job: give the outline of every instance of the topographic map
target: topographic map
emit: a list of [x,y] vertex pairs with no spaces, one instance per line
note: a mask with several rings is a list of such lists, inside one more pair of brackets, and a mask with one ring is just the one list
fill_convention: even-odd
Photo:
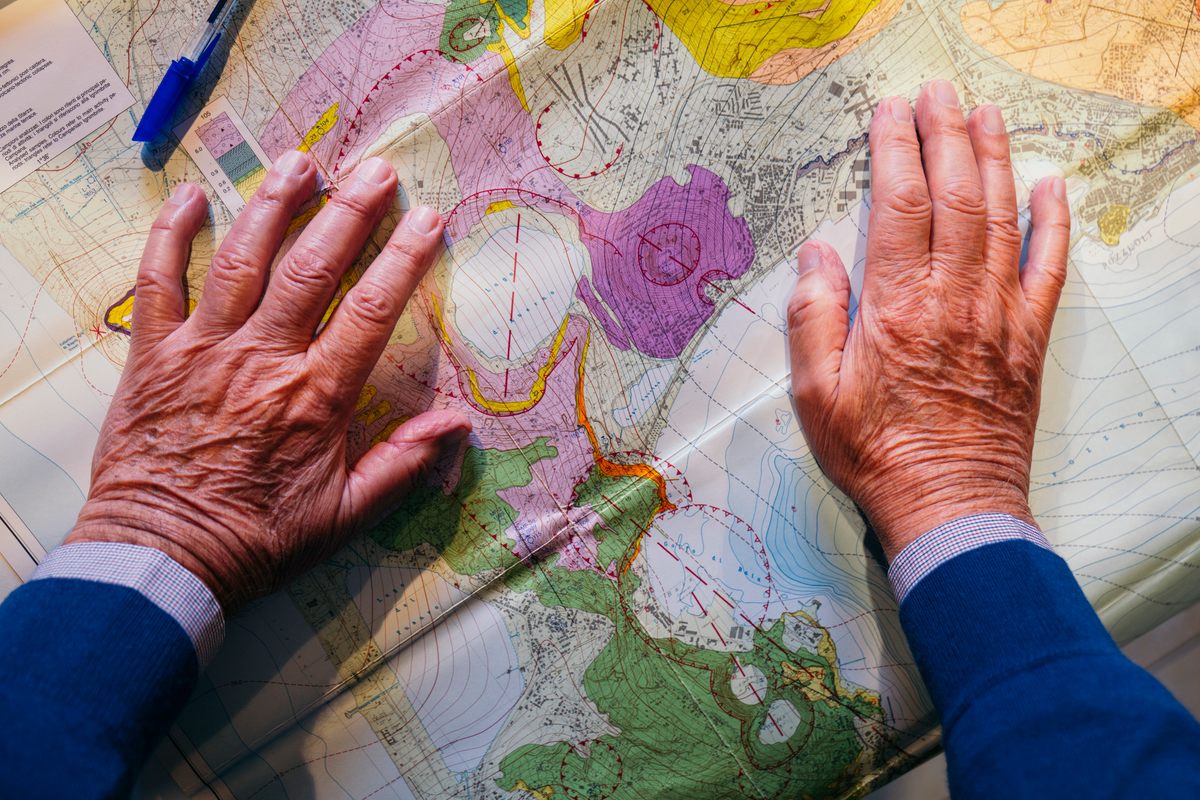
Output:
[[141,108],[205,9],[196,2],[68,0],[139,104],[0,197],[0,447],[0,516],[35,558],[64,537],[85,494],[91,446],[126,353],[135,266],[152,216],[178,180],[199,180],[210,189],[214,217],[193,248],[192,297],[203,291],[203,266],[232,219],[229,209],[261,179],[263,162],[297,146],[315,155],[329,191],[366,156],[384,155],[402,175],[398,205],[434,204],[448,221],[447,250],[419,292],[359,402],[351,439],[359,453],[420,407],[448,404],[470,411],[476,428],[461,468],[449,463],[382,525],[297,583],[229,620],[227,643],[145,776],[149,795],[233,798],[769,798],[858,796],[936,748],[936,721],[903,637],[884,570],[853,507],[821,476],[802,439],[789,401],[784,312],[798,246],[810,236],[833,242],[859,282],[870,197],[865,132],[875,102],[941,75],[955,81],[968,104],[998,102],[1010,126],[1022,198],[1041,175],[1066,174],[1075,221],[1070,274],[1050,347],[1032,485],[1033,510],[1115,636],[1124,642],[1200,598],[1200,147],[1200,20],[1194,0],[971,0],[261,0],[241,6],[185,116],[211,111],[189,136],[198,149],[129,144]]

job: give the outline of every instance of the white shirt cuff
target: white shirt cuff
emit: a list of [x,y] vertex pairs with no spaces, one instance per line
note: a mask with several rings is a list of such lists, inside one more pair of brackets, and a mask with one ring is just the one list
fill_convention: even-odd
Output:
[[157,549],[131,544],[103,542],[85,542],[58,546],[36,569],[31,579],[58,578],[86,580],[127,587],[136,590],[178,622],[193,643],[201,671],[209,664],[222,644],[224,636],[224,617],[219,603],[204,583],[187,569]]
[[959,518],[943,524],[923,534],[904,547],[888,567],[888,576],[898,602],[902,603],[911,590],[924,578],[945,562],[971,550],[990,544],[1007,541],[1022,540],[1053,551],[1048,541],[1038,528],[1010,515],[995,513],[985,513]]

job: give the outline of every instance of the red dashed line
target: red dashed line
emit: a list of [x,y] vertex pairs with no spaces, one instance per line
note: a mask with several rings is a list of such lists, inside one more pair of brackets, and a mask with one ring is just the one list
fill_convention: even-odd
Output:
[[360,127],[357,120],[363,116],[363,106],[371,102],[371,95],[379,90],[382,83],[391,80],[393,70],[402,70],[405,63],[411,63],[414,57],[424,55],[431,55],[440,58],[444,58],[462,67],[480,83],[484,83],[483,79],[471,66],[449,54],[443,52],[439,49],[422,49],[410,54],[397,63],[375,82],[371,89],[367,92],[360,104],[356,107],[354,117],[347,127],[347,131],[340,142],[338,154],[331,170],[331,174],[335,176],[338,174],[342,161],[351,143],[351,133]]
[[652,46],[652,51],[656,52],[658,50],[662,37],[662,33],[661,22],[658,16],[646,0],[643,0],[643,5],[650,11],[653,16],[653,22],[656,33],[655,41]]
[[542,118],[551,109],[552,103],[544,107],[539,114],[535,127],[535,139],[537,147],[545,163],[561,175],[575,179],[583,179],[596,177],[610,169],[620,157],[623,151],[623,144],[618,145],[612,158],[604,164],[602,168],[592,170],[585,174],[569,172],[551,161],[550,157],[544,152],[544,144],[539,133],[543,125]]

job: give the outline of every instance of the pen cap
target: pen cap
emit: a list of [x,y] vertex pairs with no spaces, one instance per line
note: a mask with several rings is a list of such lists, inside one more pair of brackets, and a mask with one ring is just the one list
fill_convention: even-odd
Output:
[[183,95],[189,88],[196,74],[196,65],[189,59],[181,58],[173,61],[150,100],[133,136],[133,141],[146,142],[154,140],[170,121]]

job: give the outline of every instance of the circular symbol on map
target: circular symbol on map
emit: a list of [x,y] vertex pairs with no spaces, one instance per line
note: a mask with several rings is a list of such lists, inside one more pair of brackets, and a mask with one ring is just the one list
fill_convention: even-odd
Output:
[[478,47],[487,40],[489,33],[489,26],[487,20],[476,17],[468,17],[458,21],[450,30],[447,35],[447,42],[451,50],[458,53],[466,53]]
[[676,661],[688,663],[687,648],[737,651],[749,645],[761,631],[774,595],[769,559],[761,538],[746,521],[726,509],[705,504],[684,505],[657,515],[645,529],[628,568],[618,575],[619,595],[625,614],[636,619],[648,645]]
[[560,782],[563,794],[569,800],[606,800],[614,795],[620,786],[623,776],[623,762],[621,756],[613,746],[601,740],[593,739],[570,744],[560,763]]
[[676,465],[652,453],[640,450],[611,451],[604,457],[610,461],[621,464],[632,463],[630,464],[644,463],[649,464],[663,478],[668,502],[675,506],[691,505],[694,500],[693,490],[683,473]]
[[699,235],[690,226],[672,222],[659,225],[639,236],[638,263],[644,277],[652,283],[662,286],[673,286],[685,280],[700,264],[701,244]]

